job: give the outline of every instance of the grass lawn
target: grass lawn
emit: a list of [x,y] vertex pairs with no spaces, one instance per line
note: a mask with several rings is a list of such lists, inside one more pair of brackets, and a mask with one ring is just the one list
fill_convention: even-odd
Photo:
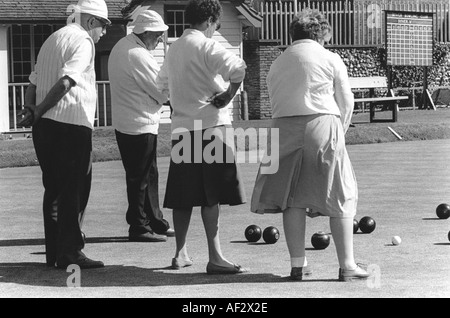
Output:
[[[353,117],[354,127],[349,129],[346,138],[347,144],[362,144],[400,141],[388,128],[389,126],[402,137],[402,141],[450,139],[450,108],[439,108],[435,111],[431,110],[401,110],[398,115],[398,122],[392,123],[369,123],[369,113],[356,113]],[[27,139],[14,138],[9,140],[5,134],[0,140],[0,168],[30,166],[38,164],[35,154],[31,137]],[[120,160],[120,156],[115,138],[114,130],[110,127],[95,129],[93,136],[93,162]],[[170,155],[171,144],[170,139],[170,124],[162,124],[159,131],[158,154],[161,157]],[[252,120],[248,121],[237,121],[233,123],[234,128],[240,127],[244,129],[251,128],[265,128],[270,127],[270,120]],[[385,113],[389,115],[390,111]]]

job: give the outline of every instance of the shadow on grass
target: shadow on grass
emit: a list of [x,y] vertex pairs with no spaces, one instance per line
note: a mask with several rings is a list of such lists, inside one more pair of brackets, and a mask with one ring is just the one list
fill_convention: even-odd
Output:
[[[289,277],[276,275],[269,273],[261,273],[253,274],[250,272],[237,275],[208,275],[204,272],[198,273],[183,273],[182,271],[170,270],[167,268],[143,268],[134,266],[113,265],[98,269],[82,270],[80,274],[80,287],[130,287],[171,286],[192,285],[225,284],[240,283],[238,284],[257,283],[283,283],[290,282]],[[42,263],[28,262],[20,263],[0,263],[0,282],[5,283],[13,283],[23,285],[53,287],[67,287],[67,283],[72,281],[72,272],[67,272],[63,270],[51,268]],[[328,280],[306,279],[300,283],[309,282],[331,282],[338,281],[332,279]]]
[[[45,245],[45,239],[41,238],[33,238],[31,239],[16,239],[4,240],[0,240],[0,247],[17,246],[30,246]],[[129,242],[128,236],[123,236],[121,237],[89,237],[86,239],[86,243],[122,243]]]
[[271,245],[271,243],[267,243],[263,241],[255,242],[251,242],[244,240],[241,240],[237,241],[230,241],[230,243],[246,244],[249,245]]

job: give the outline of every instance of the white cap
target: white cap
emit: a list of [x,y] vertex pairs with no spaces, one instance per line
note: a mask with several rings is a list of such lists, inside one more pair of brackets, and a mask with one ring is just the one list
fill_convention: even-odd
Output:
[[155,32],[165,31],[169,28],[164,22],[162,18],[156,11],[150,10],[145,10],[141,12],[131,24],[132,26],[134,25],[133,33],[140,34],[146,31],[150,31]]
[[100,18],[104,20],[108,23],[111,24],[111,22],[108,18],[108,9],[105,1],[103,0],[79,0],[77,6],[80,13],[85,13],[93,15]]

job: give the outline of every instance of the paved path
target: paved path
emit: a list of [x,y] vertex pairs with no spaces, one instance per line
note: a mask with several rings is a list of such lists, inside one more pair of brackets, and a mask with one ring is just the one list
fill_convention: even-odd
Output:
[[[355,253],[357,260],[365,262],[378,272],[377,280],[347,284],[337,282],[337,262],[333,243],[326,250],[316,251],[307,245],[307,256],[314,271],[312,278],[300,283],[289,282],[286,277],[289,273],[289,260],[279,215],[257,215],[250,213],[248,204],[237,207],[224,207],[221,219],[221,237],[224,253],[231,260],[250,268],[250,272],[244,275],[211,277],[205,274],[207,251],[204,232],[199,213],[194,212],[187,243],[195,263],[192,267],[178,271],[168,269],[174,250],[174,238],[165,243],[130,243],[126,241],[127,229],[124,216],[126,207],[124,173],[120,162],[95,163],[92,192],[84,227],[89,240],[84,251],[93,258],[103,260],[107,266],[103,269],[81,272],[81,288],[68,288],[67,283],[70,273],[45,267],[41,202],[42,190],[39,167],[0,169],[0,297],[259,297],[263,298],[320,297],[450,297],[450,244],[446,236],[450,228],[450,220],[437,220],[434,210],[439,203],[450,202],[450,140],[438,140],[349,146],[349,151],[358,179],[360,197],[357,219],[368,214],[377,220],[377,228],[373,234],[355,234]],[[259,224],[262,228],[273,224],[281,230],[282,236],[277,244],[248,244],[243,237],[243,231],[248,224]],[[242,164],[248,197],[250,197],[258,164]],[[319,230],[328,231],[328,221],[325,217],[307,221],[307,236]],[[159,158],[161,199],[164,194],[168,163],[168,158]],[[404,242],[398,247],[391,246],[390,239],[392,235],[400,235]],[[171,222],[171,212],[165,210],[166,218]]]

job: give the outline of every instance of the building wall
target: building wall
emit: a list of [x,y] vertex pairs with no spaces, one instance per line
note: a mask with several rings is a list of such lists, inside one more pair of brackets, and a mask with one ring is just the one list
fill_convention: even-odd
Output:
[[271,108],[267,86],[266,79],[272,63],[281,53],[278,44],[280,43],[273,41],[256,41],[245,41],[244,46],[244,58],[247,64],[248,69],[244,83],[244,88],[247,94],[249,119],[266,119],[271,118]]
[[[223,46],[237,55],[243,58],[242,31],[242,23],[238,16],[239,14],[232,3],[227,1],[222,2],[224,13],[221,22],[221,29],[214,34],[214,39],[220,42]],[[0,113],[0,132],[9,131],[10,127],[9,119],[10,113],[8,98],[8,50],[6,37],[8,33],[6,27],[0,27]],[[106,81],[109,79],[107,68],[109,54],[112,48],[119,39],[132,31],[131,27],[124,25],[115,24],[108,29],[107,33],[96,46],[96,60],[97,80]],[[157,11],[160,15],[164,17],[164,7],[166,4],[175,5],[184,5],[186,2],[174,1],[151,1],[151,6],[144,7]],[[163,63],[165,54],[170,45],[170,40],[165,43],[160,43],[152,53],[159,64]],[[239,91],[233,103],[232,112],[233,120],[240,119],[241,99]],[[106,99],[100,94],[99,99],[99,105],[105,104],[107,109],[106,122],[110,122],[110,117],[109,112],[110,106],[109,95]]]
[[[223,4],[223,15],[221,21],[221,27],[219,31],[215,32],[213,38],[221,43],[224,47],[233,52],[242,58],[242,26],[235,8],[231,3],[225,2]],[[180,4],[175,1],[158,1],[150,6],[143,6],[144,10],[148,8],[157,12],[164,18],[164,5],[169,4]],[[161,44],[152,52],[157,61],[162,64],[164,58],[165,52],[170,45],[170,40],[167,45]],[[127,32],[131,32],[132,28],[130,26]]]

